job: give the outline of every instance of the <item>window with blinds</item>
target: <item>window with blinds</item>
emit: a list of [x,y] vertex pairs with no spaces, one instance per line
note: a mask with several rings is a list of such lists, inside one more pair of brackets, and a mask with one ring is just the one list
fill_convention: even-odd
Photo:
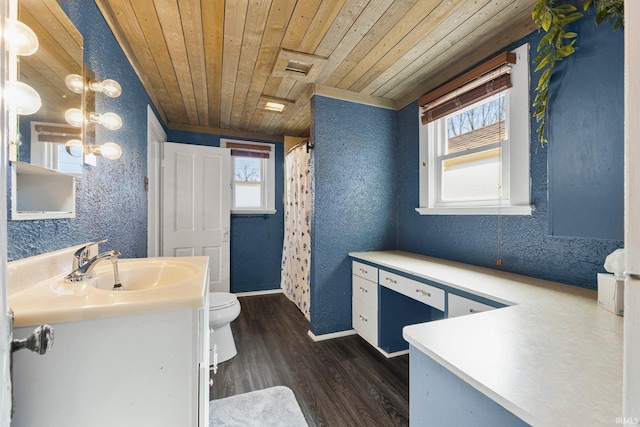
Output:
[[221,147],[230,149],[232,177],[232,213],[241,214],[270,214],[275,213],[274,203],[275,195],[275,145],[248,141],[241,141],[221,139]]
[[419,98],[420,116],[420,206],[417,210],[423,214],[483,214],[497,212],[496,207],[503,213],[530,213],[529,198],[529,81],[528,44],[510,52],[504,52]]

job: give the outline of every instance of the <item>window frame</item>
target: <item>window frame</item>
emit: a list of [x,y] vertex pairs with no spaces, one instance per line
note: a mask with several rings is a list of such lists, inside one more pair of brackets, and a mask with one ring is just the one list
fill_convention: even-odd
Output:
[[[529,44],[524,44],[514,50],[517,59],[511,70],[512,87],[504,92],[505,98],[505,108],[506,134],[509,142],[503,145],[502,159],[507,161],[503,162],[503,196],[501,200],[483,201],[474,200],[451,202],[441,202],[440,197],[441,169],[438,165],[438,145],[436,135],[438,131],[443,135],[444,127],[442,123],[446,118],[439,119],[423,126],[421,120],[422,112],[419,108],[418,120],[419,126],[419,207],[415,210],[422,215],[531,215],[534,208],[530,203],[530,140],[529,91],[530,87],[529,72]],[[505,185],[505,171],[508,178]]]
[[228,143],[251,146],[262,145],[270,147],[269,158],[260,159],[262,163],[261,172],[261,205],[256,208],[249,208],[245,207],[239,208],[235,208],[235,157],[246,158],[241,156],[231,156],[231,183],[231,214],[254,215],[269,215],[277,213],[275,206],[275,144],[254,141],[240,140],[221,138],[220,143],[220,148],[227,148]]

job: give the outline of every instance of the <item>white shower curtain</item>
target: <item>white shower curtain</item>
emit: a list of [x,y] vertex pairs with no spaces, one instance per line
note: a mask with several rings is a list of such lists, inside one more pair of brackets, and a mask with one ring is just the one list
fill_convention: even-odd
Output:
[[302,144],[287,154],[286,159],[286,186],[284,239],[282,261],[281,287],[288,298],[298,306],[306,318],[310,320],[310,297],[309,292],[311,243],[310,232],[311,196],[310,155],[307,151],[306,144]]

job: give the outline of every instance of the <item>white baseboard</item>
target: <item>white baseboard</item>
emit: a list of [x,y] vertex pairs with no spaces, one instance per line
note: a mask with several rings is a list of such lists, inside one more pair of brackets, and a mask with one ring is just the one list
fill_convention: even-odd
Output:
[[313,334],[309,329],[308,334],[313,341],[318,342],[338,338],[354,335],[358,332],[353,329],[349,330],[343,331],[333,333],[318,335]]
[[254,296],[265,295],[283,293],[283,289],[274,289],[272,290],[255,291],[235,293],[233,294],[239,297]]
[[409,350],[403,350],[395,352],[389,353],[378,347],[374,346],[379,352],[387,358],[392,358],[403,355],[409,354]]

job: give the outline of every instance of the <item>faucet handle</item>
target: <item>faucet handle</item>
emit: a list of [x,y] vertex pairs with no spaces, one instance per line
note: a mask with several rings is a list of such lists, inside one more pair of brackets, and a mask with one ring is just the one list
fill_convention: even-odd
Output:
[[72,269],[74,271],[87,262],[88,258],[88,251],[91,246],[100,244],[104,243],[108,241],[108,239],[102,239],[104,240],[92,242],[78,249],[74,254]]

